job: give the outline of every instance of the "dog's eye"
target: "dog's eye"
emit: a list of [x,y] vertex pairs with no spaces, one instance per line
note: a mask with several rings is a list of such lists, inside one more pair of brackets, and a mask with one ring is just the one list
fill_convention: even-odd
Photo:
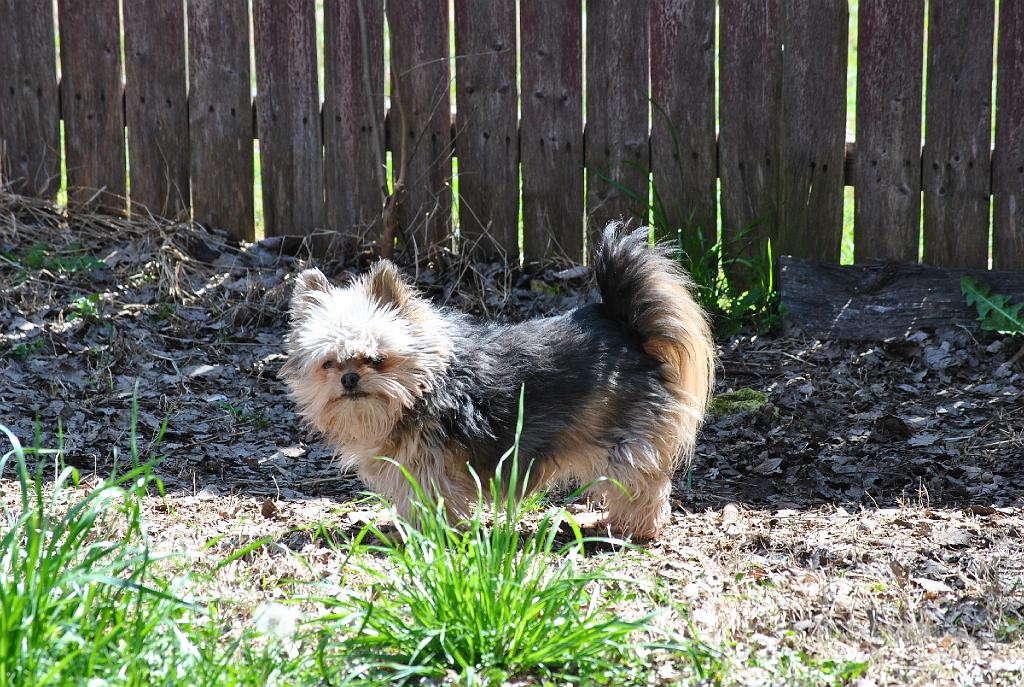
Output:
[[384,361],[382,357],[378,356],[374,356],[367,359],[369,365],[375,368],[380,367]]
[[322,365],[323,369],[331,369],[335,366],[335,362],[331,360],[325,360]]

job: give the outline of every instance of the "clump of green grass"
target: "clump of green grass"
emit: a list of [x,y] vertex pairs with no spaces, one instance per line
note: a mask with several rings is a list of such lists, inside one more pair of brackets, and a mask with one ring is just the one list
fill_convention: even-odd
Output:
[[265,429],[269,427],[271,423],[269,419],[262,413],[245,409],[237,406],[226,400],[216,401],[216,405],[225,411],[233,420],[236,424],[250,424],[260,429]]
[[[694,213],[683,206],[685,176],[681,168],[683,156],[675,128],[660,105],[653,103],[656,115],[665,117],[676,159],[680,161],[680,187],[669,189],[653,184],[648,195],[605,176],[601,177],[635,203],[634,214],[641,222],[650,224],[655,237],[675,242],[677,259],[694,281],[696,301],[711,315],[717,334],[730,337],[748,325],[765,332],[777,329],[781,322],[781,303],[774,279],[774,258],[770,239],[757,239],[756,223],[747,227],[736,236],[711,240],[706,233],[717,234],[717,227],[700,227],[694,220]],[[681,226],[677,217],[688,217]],[[643,172],[646,179],[647,169],[638,166]]]
[[[436,502],[406,473],[418,500],[414,524],[396,520],[397,537],[372,524],[364,528],[349,550],[349,562],[370,585],[367,593],[348,591],[339,596],[318,599],[329,611],[315,623],[323,630],[344,636],[337,645],[321,644],[321,662],[347,675],[400,681],[452,679],[460,685],[494,685],[511,678],[537,678],[563,683],[638,684],[651,666],[640,659],[656,647],[679,648],[654,627],[651,614],[627,620],[614,609],[637,584],[616,574],[609,564],[583,566],[587,541],[574,519],[560,507],[540,511],[538,498],[524,498],[518,473],[518,456],[515,448],[505,459],[511,464],[506,485],[492,479],[487,500],[482,496],[472,517],[455,525],[449,522],[443,502]],[[702,648],[689,654],[698,673],[706,673],[714,659]],[[531,531],[525,532],[521,522],[536,519]]]
[[82,247],[76,243],[72,243],[61,250],[54,250],[45,243],[34,244],[22,261],[25,267],[38,270],[44,269],[59,273],[72,274],[78,272],[108,267],[105,262],[89,254],[81,254]]
[[29,342],[22,342],[14,345],[9,348],[10,354],[15,358],[23,361],[27,359],[33,354],[41,350],[45,344],[45,338],[39,337]]
[[0,542],[0,685],[52,685],[85,684],[91,680],[116,680],[116,684],[141,685],[165,683],[156,677],[175,670],[173,660],[186,650],[185,640],[175,626],[187,613],[187,605],[177,597],[173,586],[153,573],[158,558],[146,543],[141,512],[143,494],[155,484],[150,466],[144,464],[104,481],[81,497],[77,495],[83,487],[74,468],[63,468],[49,480],[44,474],[44,459],[30,472],[26,455],[60,457],[60,450],[24,449],[12,433],[1,427],[13,448],[0,458],[0,475],[12,469],[20,485],[20,503],[3,506],[4,527]]
[[11,447],[0,459],[0,477],[16,479],[20,493],[16,503],[2,503],[3,528],[0,537],[0,687],[35,687],[81,685],[92,687],[251,687],[276,684],[323,685],[316,667],[303,656],[289,655],[252,625],[234,633],[217,615],[218,600],[203,605],[184,598],[203,578],[191,568],[192,561],[182,553],[155,553],[148,541],[143,513],[144,497],[163,490],[154,473],[155,457],[141,458],[136,435],[137,406],[133,401],[129,466],[91,487],[81,481],[75,468],[62,467],[62,450],[25,447],[6,427],[0,426]]
[[868,661],[852,660],[840,660],[816,657],[803,651],[784,649],[766,656],[751,656],[747,663],[751,667],[761,669],[770,676],[766,683],[813,687],[825,686],[834,687],[846,687],[857,683],[859,679],[867,674],[869,667]]

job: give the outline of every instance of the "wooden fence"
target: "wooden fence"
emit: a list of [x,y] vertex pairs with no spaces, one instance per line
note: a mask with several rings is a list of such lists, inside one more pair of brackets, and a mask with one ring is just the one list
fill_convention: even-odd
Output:
[[[855,257],[917,261],[923,221],[924,261],[937,265],[985,268],[991,256],[996,267],[1024,267],[1024,2],[1002,0],[997,18],[993,0],[930,0],[926,34],[925,0],[860,0],[855,137],[846,140],[849,6],[845,0],[458,0],[353,0],[325,0],[323,13],[324,51],[318,52],[315,0],[251,0],[257,95],[250,88],[250,0],[123,0],[123,18],[116,0],[56,0],[13,0],[0,0],[0,128],[3,178],[19,192],[53,198],[59,188],[62,152],[70,201],[124,213],[128,187],[132,209],[198,220],[250,240],[254,236],[253,137],[258,135],[266,235],[380,229],[386,147],[409,190],[400,212],[400,236],[417,247],[441,244],[453,234],[452,155],[457,159],[459,244],[539,260],[559,253],[579,261],[587,229],[635,211],[647,201],[650,178],[678,224],[714,237],[720,220],[725,241],[744,235],[773,238],[776,252],[839,262],[845,184],[855,188]],[[398,97],[385,99],[385,50]],[[995,142],[992,148],[992,79],[997,62]],[[324,63],[322,100],[318,64]]]

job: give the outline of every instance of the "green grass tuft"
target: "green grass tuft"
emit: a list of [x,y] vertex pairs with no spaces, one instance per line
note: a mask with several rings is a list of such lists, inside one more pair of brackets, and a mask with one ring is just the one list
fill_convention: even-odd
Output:
[[[652,227],[654,237],[675,242],[677,258],[694,282],[694,298],[711,315],[717,335],[729,337],[749,325],[765,333],[777,329],[781,323],[782,306],[774,280],[774,255],[770,239],[760,240],[757,235],[757,222],[747,227],[736,236],[727,238],[715,227],[701,227],[694,221],[694,213],[684,206],[682,180],[678,188],[660,188],[653,184],[650,189],[632,189],[605,175],[600,178],[615,188],[634,203],[633,213],[639,221]],[[653,102],[654,116],[665,119],[679,166],[679,180],[687,178],[682,169],[683,156],[674,126],[661,106]],[[647,179],[646,168],[627,162],[641,170]],[[680,224],[679,217],[688,218]]]
[[21,262],[27,268],[38,270],[47,270],[59,273],[68,274],[107,267],[105,262],[91,255],[85,254],[80,254],[81,246],[75,243],[70,244],[61,250],[55,251],[45,244],[40,243],[33,246]]
[[[420,485],[406,472],[418,500],[414,524],[397,519],[397,537],[372,524],[365,527],[347,552],[359,576],[372,582],[368,590],[319,599],[330,611],[315,623],[323,630],[345,636],[336,646],[322,645],[323,665],[338,664],[342,674],[401,681],[452,678],[460,685],[493,685],[514,677],[592,684],[635,684],[649,667],[636,662],[654,647],[682,647],[664,640],[664,634],[652,624],[653,614],[626,620],[614,609],[637,584],[615,573],[611,563],[583,566],[586,545],[598,540],[585,538],[579,526],[563,508],[551,507],[541,512],[538,497],[523,498],[516,450],[506,456],[508,482],[490,481],[488,498],[480,497],[474,516],[456,525],[449,522],[443,502],[433,503]],[[686,646],[701,671],[709,653]],[[521,522],[536,520],[528,533]]]
[[171,585],[152,573],[158,558],[146,543],[141,512],[142,497],[155,482],[148,464],[106,480],[80,497],[81,484],[74,468],[64,468],[48,479],[44,474],[44,460],[31,473],[25,456],[53,454],[59,458],[60,452],[25,449],[8,429],[0,427],[13,447],[0,460],[0,474],[13,470],[21,488],[21,500],[15,507],[3,506],[4,527],[0,542],[0,685],[63,685],[112,680],[121,685],[165,684],[160,675],[174,672],[174,659],[185,651],[187,642],[175,627],[189,610]]

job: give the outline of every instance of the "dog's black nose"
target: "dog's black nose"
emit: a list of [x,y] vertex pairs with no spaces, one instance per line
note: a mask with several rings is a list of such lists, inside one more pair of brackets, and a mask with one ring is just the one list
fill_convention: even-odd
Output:
[[350,391],[356,388],[360,379],[360,374],[353,372],[348,372],[341,377],[341,381],[344,388]]

